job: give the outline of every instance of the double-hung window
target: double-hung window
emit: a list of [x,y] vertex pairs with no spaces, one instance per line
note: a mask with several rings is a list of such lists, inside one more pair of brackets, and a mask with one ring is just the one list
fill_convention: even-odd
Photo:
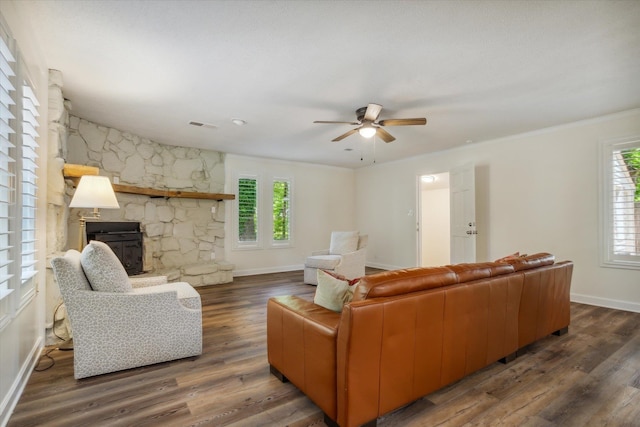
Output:
[[602,219],[601,229],[602,243],[602,255],[603,265],[613,267],[640,269],[640,136],[608,141],[602,144],[601,156],[602,162],[602,189],[601,193]]

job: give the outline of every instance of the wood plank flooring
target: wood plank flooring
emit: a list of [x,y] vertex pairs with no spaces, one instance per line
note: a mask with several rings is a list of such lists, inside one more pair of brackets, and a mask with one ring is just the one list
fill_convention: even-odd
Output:
[[[50,426],[324,426],[320,410],[290,383],[283,384],[269,373],[266,352],[266,301],[270,296],[295,294],[312,300],[315,288],[302,283],[302,271],[235,278],[235,283],[198,288],[203,300],[203,352],[201,356],[79,380],[73,379],[73,352],[51,351],[56,364],[48,370],[33,373],[9,422],[8,427]],[[550,336],[532,345],[525,354],[506,365],[495,363],[466,378],[379,419],[378,426],[640,426],[640,314],[573,303],[570,332],[560,337]],[[48,362],[44,358],[38,367],[43,368]]]

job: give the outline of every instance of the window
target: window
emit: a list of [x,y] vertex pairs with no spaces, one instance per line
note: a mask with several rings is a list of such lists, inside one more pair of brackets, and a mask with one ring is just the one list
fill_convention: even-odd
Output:
[[603,250],[603,264],[607,266],[625,268],[640,268],[640,136],[605,142],[602,146],[603,178],[602,200],[603,218],[602,224]]
[[237,228],[238,232],[237,240],[240,245],[249,243],[256,247],[258,240],[259,224],[258,209],[258,181],[256,177],[245,177],[238,178],[237,215],[238,224]]
[[[29,79],[26,66],[22,60],[14,41],[0,25],[0,330],[12,312],[28,303],[35,294],[37,269],[36,227],[38,136],[38,102]],[[18,292],[16,298],[5,298],[14,292]]]
[[25,81],[22,87],[22,122],[21,157],[20,192],[19,192],[21,211],[21,296],[23,300],[29,297],[35,287],[33,278],[36,274],[36,213],[37,191],[37,166],[36,162],[38,145],[35,139],[39,136],[36,129],[39,125],[37,119],[39,115],[37,108],[39,104],[30,85]]
[[289,179],[275,179],[273,182],[273,197],[272,201],[273,221],[273,241],[275,245],[280,245],[284,243],[290,243],[291,225],[291,183]]
[[275,177],[265,174],[252,175],[248,173],[236,173],[232,178],[235,186],[236,202],[233,206],[234,228],[234,249],[284,248],[292,246],[292,226],[293,222],[292,213],[292,179],[288,177]]
[[7,296],[13,291],[11,284],[13,256],[11,233],[13,202],[15,198],[14,188],[15,182],[15,161],[12,155],[12,151],[15,147],[11,140],[15,131],[12,126],[15,116],[11,111],[15,105],[15,89],[11,82],[11,78],[15,76],[13,68],[10,64],[15,63],[15,59],[3,38],[0,38],[0,328],[7,319],[9,309]]

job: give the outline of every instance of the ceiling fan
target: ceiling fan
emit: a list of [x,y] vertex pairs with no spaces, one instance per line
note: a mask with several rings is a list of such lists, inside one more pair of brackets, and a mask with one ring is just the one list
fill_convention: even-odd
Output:
[[382,127],[385,126],[396,126],[419,125],[425,125],[427,121],[426,118],[391,119],[381,120],[377,120],[382,109],[381,105],[371,103],[366,107],[361,107],[356,110],[357,122],[329,121],[314,121],[314,123],[335,124],[351,124],[349,125],[359,126],[335,138],[331,141],[339,141],[357,132],[365,138],[371,138],[376,134],[387,143],[394,141],[396,139]]

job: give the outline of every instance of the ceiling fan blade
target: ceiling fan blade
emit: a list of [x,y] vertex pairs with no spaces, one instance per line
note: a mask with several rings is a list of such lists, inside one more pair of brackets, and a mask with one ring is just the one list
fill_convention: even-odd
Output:
[[329,124],[342,124],[357,125],[361,124],[358,122],[354,122],[336,121],[315,121],[312,123]]
[[357,132],[358,130],[358,128],[354,129],[353,129],[339,136],[332,140],[334,142],[340,141],[345,138]]
[[406,119],[392,119],[382,120],[377,123],[381,126],[395,126],[418,125],[425,125],[427,122],[426,118],[410,118]]
[[382,108],[382,106],[377,104],[370,103],[367,107],[364,117],[364,120],[368,120],[374,122],[378,117]]
[[385,130],[381,128],[377,128],[377,135],[383,140],[387,143],[389,143],[395,140],[395,137],[394,137]]

